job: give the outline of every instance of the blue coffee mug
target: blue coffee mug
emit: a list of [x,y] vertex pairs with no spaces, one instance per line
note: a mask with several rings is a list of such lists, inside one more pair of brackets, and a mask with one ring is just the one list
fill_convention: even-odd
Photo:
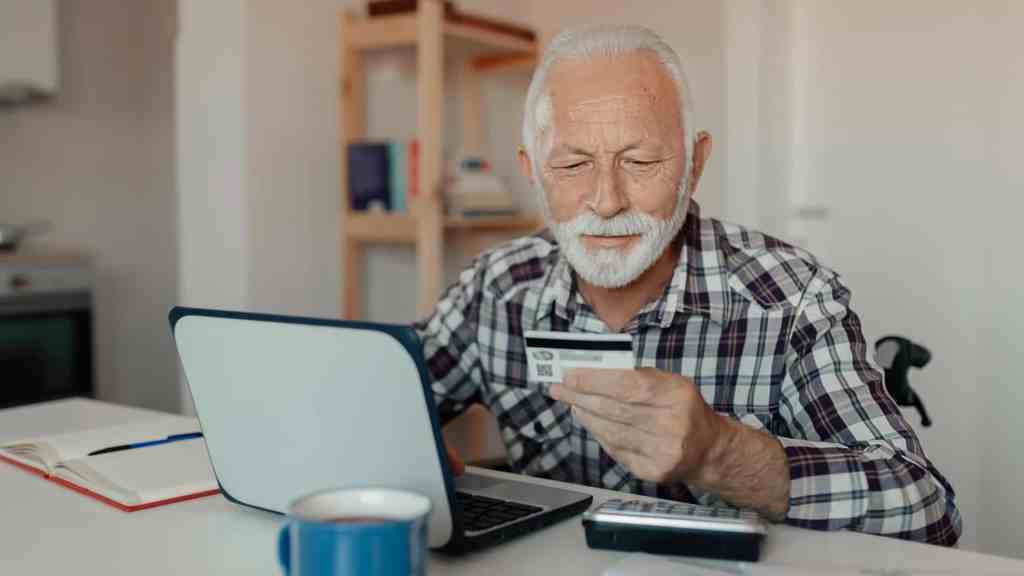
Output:
[[382,488],[350,488],[322,491],[298,499],[289,506],[289,520],[280,531],[278,545],[279,560],[286,576],[333,576],[364,575],[371,576],[424,575],[426,566],[428,517],[431,509],[430,499],[411,491]]

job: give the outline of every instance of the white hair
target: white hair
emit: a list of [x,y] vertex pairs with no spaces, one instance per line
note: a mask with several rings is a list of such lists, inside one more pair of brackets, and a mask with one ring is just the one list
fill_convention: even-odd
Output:
[[[533,75],[526,99],[523,121],[523,144],[530,158],[536,180],[540,182],[542,162],[550,151],[553,108],[547,82],[550,71],[557,63],[568,60],[583,60],[595,57],[623,56],[643,52],[652,53],[664,67],[677,88],[681,126],[685,136],[684,177],[689,171],[689,163],[695,141],[693,103],[687,78],[679,57],[656,33],[644,27],[629,25],[600,25],[567,29],[561,32],[551,41]],[[544,145],[540,142],[540,137],[545,137]]]

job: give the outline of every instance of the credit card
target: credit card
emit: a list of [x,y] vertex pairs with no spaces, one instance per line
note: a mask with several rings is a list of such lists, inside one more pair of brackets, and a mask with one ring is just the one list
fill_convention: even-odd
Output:
[[527,331],[525,335],[528,367],[528,376],[531,381],[546,383],[561,383],[566,371],[573,368],[597,368],[630,369],[636,367],[630,334],[598,334],[538,331]]

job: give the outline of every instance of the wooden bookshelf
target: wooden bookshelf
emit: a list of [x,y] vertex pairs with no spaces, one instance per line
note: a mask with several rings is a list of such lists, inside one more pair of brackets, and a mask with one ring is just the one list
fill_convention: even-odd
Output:
[[[526,234],[542,228],[542,218],[532,215],[485,218],[452,218],[444,215],[440,186],[442,175],[444,45],[450,42],[468,42],[474,45],[476,55],[466,64],[461,91],[464,103],[462,118],[463,146],[467,152],[478,152],[483,139],[479,74],[533,66],[538,49],[537,43],[519,36],[469,24],[446,20],[440,0],[420,0],[418,10],[412,13],[362,18],[344,10],[339,15],[339,55],[342,67],[339,98],[339,129],[341,148],[341,249],[344,278],[342,308],[345,319],[360,319],[363,300],[360,281],[364,248],[374,244],[394,244],[411,245],[415,248],[419,283],[416,312],[424,314],[433,306],[443,287],[443,255],[446,236],[486,233]],[[409,213],[374,213],[349,211],[347,144],[365,137],[365,88],[362,56],[366,51],[409,46],[415,50],[417,67],[417,137],[420,143],[418,197],[409,201]]]

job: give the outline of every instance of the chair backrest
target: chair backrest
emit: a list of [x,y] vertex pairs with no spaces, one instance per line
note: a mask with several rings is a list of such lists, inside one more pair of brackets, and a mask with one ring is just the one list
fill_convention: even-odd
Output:
[[912,388],[909,383],[908,375],[910,368],[923,368],[931,361],[931,353],[927,348],[904,337],[898,336],[886,336],[875,342],[875,361],[885,372],[885,383],[887,390],[896,403],[901,406],[911,406],[917,409],[921,417],[921,424],[925,427],[930,426],[932,422],[919,395]]

